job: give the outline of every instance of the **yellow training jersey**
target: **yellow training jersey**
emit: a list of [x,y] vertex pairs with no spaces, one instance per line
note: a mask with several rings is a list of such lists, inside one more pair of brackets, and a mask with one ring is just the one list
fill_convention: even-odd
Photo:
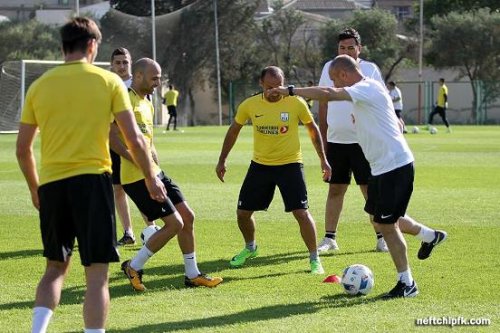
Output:
[[85,174],[101,174],[107,172],[111,173],[111,161],[109,153],[109,135],[110,123],[114,114],[131,109],[130,103],[125,86],[117,75],[108,71],[82,61],[75,61],[62,64],[48,71],[33,83],[28,90],[21,118],[21,123],[39,126],[40,131],[41,148],[40,185],[78,175]]
[[[153,126],[154,108],[151,102],[147,98],[142,98],[136,94],[134,90],[130,89],[129,93],[130,101],[132,105],[132,109],[138,126],[141,132],[145,138],[148,145],[148,150],[149,152],[152,145],[153,137]],[[121,175],[121,184],[129,184],[145,178],[140,168],[130,161],[122,157],[121,160],[121,167],[120,171]],[[161,171],[160,167],[155,163],[151,156],[151,159],[155,174],[159,174]]]
[[448,89],[446,85],[442,85],[439,90],[438,95],[437,106],[444,108],[445,106],[446,101],[445,99],[445,95],[448,95]]
[[266,100],[261,93],[243,101],[240,105],[234,120],[237,124],[244,125],[249,119],[253,126],[254,148],[253,161],[265,165],[282,165],[297,162],[302,162],[302,156],[299,138],[298,128],[300,121],[304,124],[311,123],[313,119],[307,105],[303,99],[295,96],[291,97],[284,97],[280,101],[272,103]]
[[165,105],[170,106],[170,105],[177,106],[177,101],[179,93],[177,90],[173,89],[174,90],[168,90],[165,94],[164,99],[165,97]]

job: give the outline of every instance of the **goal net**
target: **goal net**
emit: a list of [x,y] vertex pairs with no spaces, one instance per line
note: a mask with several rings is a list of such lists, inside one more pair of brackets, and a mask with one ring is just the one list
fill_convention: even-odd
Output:
[[[6,61],[1,65],[0,76],[0,133],[16,133],[18,130],[21,113],[23,106],[26,93],[30,85],[39,77],[48,70],[64,62],[62,61],[26,60],[20,60],[18,61]],[[94,62],[95,65],[105,68],[109,68],[109,62]]]

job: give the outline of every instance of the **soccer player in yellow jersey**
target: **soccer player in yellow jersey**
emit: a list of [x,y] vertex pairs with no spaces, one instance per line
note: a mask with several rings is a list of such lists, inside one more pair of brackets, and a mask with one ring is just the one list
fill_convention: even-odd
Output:
[[[147,99],[147,95],[152,94],[155,88],[160,85],[161,73],[161,68],[156,62],[148,58],[142,58],[134,63],[132,69],[132,83],[129,93],[136,121],[152,152],[151,160],[155,166],[155,172],[158,178],[166,186],[168,198],[166,202],[160,203],[151,199],[148,194],[143,175],[140,170],[132,160],[124,146],[118,147],[113,146],[113,149],[121,155],[121,182],[127,195],[132,199],[140,211],[151,221],[161,219],[165,223],[164,227],[153,234],[132,260],[122,262],[122,269],[136,291],[142,291],[146,289],[142,281],[143,268],[148,259],[165,246],[168,241],[177,235],[179,245],[184,257],[185,271],[184,283],[188,287],[195,287],[199,286],[214,287],[222,282],[222,278],[209,276],[200,272],[197,265],[195,249],[194,222],[194,213],[186,201],[179,187],[168,177],[164,173],[159,166],[158,156],[153,144],[153,123],[154,109],[152,103]],[[113,145],[119,142],[113,139]]]
[[179,93],[174,87],[172,84],[170,84],[169,89],[165,94],[164,98],[164,102],[167,107],[169,118],[166,128],[166,131],[169,131],[170,125],[172,122],[174,131],[178,130],[177,129],[177,104]]
[[[86,286],[83,309],[85,332],[104,332],[110,299],[108,287],[108,263],[119,261],[116,245],[115,211],[111,179],[111,164],[108,141],[111,121],[114,117],[124,136],[132,156],[146,177],[149,195],[159,201],[166,201],[166,190],[154,173],[145,141],[134,120],[125,86],[117,75],[92,65],[98,50],[101,34],[95,22],[87,18],[75,17],[60,29],[65,63],[48,71],[30,86],[23,109],[17,142],[17,158],[29,188],[33,204],[39,211],[43,253],[47,260],[45,272],[37,287],[31,332],[45,332],[53,312],[60,300],[63,283],[68,271],[75,240],[78,240],[80,258],[85,270]],[[39,128],[41,139],[41,165],[39,178],[32,146]]]
[[445,83],[445,79],[440,77],[439,82],[440,87],[438,93],[438,98],[437,103],[434,109],[429,116],[428,127],[433,124],[433,117],[437,114],[439,114],[447,128],[447,132],[451,134],[451,129],[448,121],[446,115],[446,111],[448,107],[448,89]]
[[245,242],[245,248],[230,261],[231,267],[242,267],[248,259],[257,257],[258,250],[255,238],[255,226],[254,211],[266,210],[272,201],[276,185],[280,190],[284,203],[286,212],[291,212],[299,224],[301,235],[310,254],[311,273],[318,274],[324,273],[316,247],[316,232],[315,223],[308,209],[308,199],[303,170],[302,157],[299,139],[299,123],[303,123],[307,129],[320,160],[323,178],[326,182],[331,176],[331,169],[326,159],[320,133],[304,100],[293,96],[284,98],[275,93],[271,94],[268,90],[282,85],[285,79],[283,72],[279,67],[270,66],[261,71],[260,82],[263,92],[247,99],[241,103],[234,120],[227,132],[215,171],[219,179],[223,182],[226,171],[226,160],[238,137],[240,131],[247,121],[251,121],[253,127],[254,145],[253,157],[248,172],[241,188],[238,200],[237,217],[238,225]]

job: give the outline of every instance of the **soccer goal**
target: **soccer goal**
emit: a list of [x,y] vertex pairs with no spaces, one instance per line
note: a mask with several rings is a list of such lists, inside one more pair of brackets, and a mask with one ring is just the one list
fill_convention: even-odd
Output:
[[[22,109],[24,104],[25,95],[30,85],[39,77],[48,70],[58,65],[63,63],[63,61],[31,60],[20,60],[16,61],[6,61],[1,65],[0,76],[0,133],[17,133]],[[107,62],[94,62],[94,65],[105,68],[109,68],[110,64]]]

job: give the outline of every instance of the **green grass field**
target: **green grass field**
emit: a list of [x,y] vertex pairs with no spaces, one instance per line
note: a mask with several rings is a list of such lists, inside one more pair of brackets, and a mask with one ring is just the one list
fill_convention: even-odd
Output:
[[[448,231],[449,238],[427,261],[420,261],[415,257],[420,243],[415,237],[407,237],[410,261],[420,292],[418,298],[381,301],[377,297],[392,288],[396,280],[395,270],[388,254],[374,252],[375,236],[362,207],[362,197],[357,186],[352,186],[347,194],[338,234],[339,252],[322,256],[326,274],[320,277],[309,274],[308,255],[292,215],[283,212],[283,205],[278,192],[268,212],[257,212],[257,239],[261,254],[242,269],[229,269],[228,260],[244,246],[235,220],[235,211],[238,192],[251,157],[252,141],[250,127],[244,128],[229,158],[225,184],[216,179],[214,170],[226,127],[186,128],[184,133],[174,132],[163,134],[157,129],[156,143],[163,169],[179,184],[196,214],[197,254],[201,271],[224,277],[224,283],[215,289],[184,289],[182,257],[176,241],[170,243],[153,257],[145,267],[144,282],[148,289],[147,293],[135,294],[116,263],[110,266],[111,307],[107,327],[109,332],[406,332],[450,332],[447,326],[415,326],[417,318],[438,317],[489,318],[490,326],[455,326],[453,332],[500,332],[500,326],[500,249],[500,171],[500,127],[456,127],[452,134],[446,134],[443,126],[435,136],[424,132],[406,135],[416,159],[416,180],[414,193],[408,212],[414,218],[430,226]],[[28,332],[31,326],[31,313],[36,285],[44,269],[37,213],[32,206],[28,191],[15,159],[15,135],[1,135],[0,140],[0,326],[2,332]],[[61,300],[49,327],[50,332],[82,332],[83,272],[76,254]],[[319,238],[324,233],[324,209],[327,187],[322,181],[318,160],[303,128],[302,139],[311,211],[317,223]],[[347,265],[361,263],[370,267],[375,275],[375,288],[367,297],[348,297],[339,285],[322,283],[325,275],[340,274]],[[135,206],[132,210],[136,237],[144,227]],[[131,258],[140,246],[121,249],[122,260]]]

